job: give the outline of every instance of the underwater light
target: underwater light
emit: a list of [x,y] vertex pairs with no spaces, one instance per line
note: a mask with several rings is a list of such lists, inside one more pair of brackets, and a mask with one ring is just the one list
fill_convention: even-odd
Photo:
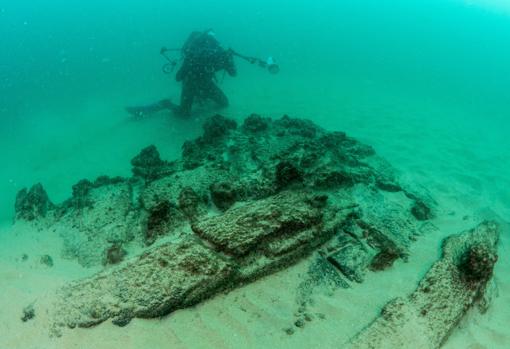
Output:
[[279,66],[270,55],[265,61],[255,57],[246,56],[239,53],[231,49],[230,50],[230,51],[233,55],[245,60],[251,64],[257,64],[258,66],[268,70],[271,74],[277,74],[280,70]]
[[271,74],[276,74],[278,73],[280,69],[278,63],[277,65],[272,57],[268,57],[266,61],[266,65],[268,70]]

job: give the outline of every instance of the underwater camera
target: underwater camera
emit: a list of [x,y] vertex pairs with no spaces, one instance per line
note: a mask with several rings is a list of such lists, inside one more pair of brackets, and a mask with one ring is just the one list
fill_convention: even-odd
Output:
[[268,71],[272,74],[276,74],[279,73],[280,69],[278,63],[277,65],[272,57],[268,57],[268,58],[265,63]]

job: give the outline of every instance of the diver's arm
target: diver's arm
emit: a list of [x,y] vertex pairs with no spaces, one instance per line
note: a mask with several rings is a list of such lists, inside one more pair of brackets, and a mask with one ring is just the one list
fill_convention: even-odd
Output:
[[226,55],[224,63],[225,64],[224,68],[227,72],[229,75],[233,77],[237,75],[237,70],[234,61],[233,55],[231,51],[229,49],[226,53]]

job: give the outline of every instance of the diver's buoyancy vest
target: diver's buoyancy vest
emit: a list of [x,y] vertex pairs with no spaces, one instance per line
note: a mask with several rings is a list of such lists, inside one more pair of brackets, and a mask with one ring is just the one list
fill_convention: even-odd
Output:
[[205,32],[192,32],[182,48],[182,54],[190,73],[197,74],[213,74],[218,70],[222,69],[225,51],[223,49],[215,38]]

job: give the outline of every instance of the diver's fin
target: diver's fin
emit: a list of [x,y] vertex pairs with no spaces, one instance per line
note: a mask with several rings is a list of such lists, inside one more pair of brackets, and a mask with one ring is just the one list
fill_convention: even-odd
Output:
[[142,119],[164,110],[169,110],[174,111],[179,107],[173,103],[168,99],[164,99],[152,104],[143,106],[126,107],[125,110],[135,118],[138,119]]

